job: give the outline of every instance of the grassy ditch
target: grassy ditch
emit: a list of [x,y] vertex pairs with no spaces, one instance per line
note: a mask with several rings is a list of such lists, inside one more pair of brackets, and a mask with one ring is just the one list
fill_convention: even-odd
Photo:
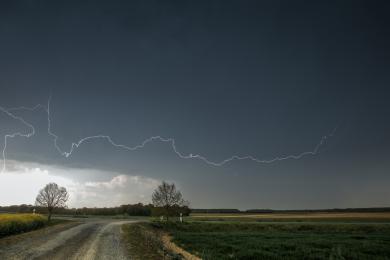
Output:
[[170,251],[166,249],[162,241],[162,237],[165,231],[161,229],[157,229],[153,227],[150,223],[135,223],[133,224],[127,224],[122,226],[123,234],[125,240],[127,244],[127,248],[129,253],[133,259],[145,260],[152,259],[156,259],[175,260],[182,259],[181,255],[177,255]]

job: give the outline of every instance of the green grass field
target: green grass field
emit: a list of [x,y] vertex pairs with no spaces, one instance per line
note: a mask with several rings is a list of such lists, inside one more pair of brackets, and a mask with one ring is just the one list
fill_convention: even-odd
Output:
[[390,259],[390,224],[348,223],[325,223],[311,222],[303,223],[297,222],[293,223],[273,222],[264,223],[252,222],[227,221],[217,222],[198,221],[181,224],[173,223],[164,225],[156,223],[152,224],[155,229],[164,229],[172,235],[175,243],[186,250],[204,259]]
[[0,214],[0,238],[6,236],[25,232],[43,227],[47,224],[47,217],[37,214]]

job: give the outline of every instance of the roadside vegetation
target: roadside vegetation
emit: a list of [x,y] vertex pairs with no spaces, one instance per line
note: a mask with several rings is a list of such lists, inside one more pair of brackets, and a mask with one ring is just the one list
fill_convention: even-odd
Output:
[[44,227],[47,223],[47,219],[45,216],[38,214],[0,214],[0,238],[11,235],[25,232],[33,230]]
[[182,259],[182,257],[167,249],[163,242],[163,230],[159,230],[154,228],[148,223],[138,223],[136,224],[127,224],[122,227],[123,235],[127,245],[127,249],[132,259],[142,260],[147,259],[162,259],[171,260]]

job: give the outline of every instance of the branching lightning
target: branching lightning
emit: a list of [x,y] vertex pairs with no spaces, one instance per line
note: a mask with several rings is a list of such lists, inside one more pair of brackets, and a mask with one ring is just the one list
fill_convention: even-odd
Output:
[[117,143],[108,135],[94,135],[85,137],[76,142],[73,142],[69,151],[62,150],[58,144],[59,137],[51,130],[51,124],[52,126],[50,109],[51,101],[51,97],[50,97],[46,106],[39,104],[34,107],[16,107],[7,109],[0,107],[0,111],[6,114],[14,119],[19,121],[29,128],[32,131],[25,133],[18,132],[11,134],[6,134],[4,138],[4,146],[2,151],[3,161],[2,172],[4,172],[6,168],[6,156],[7,142],[9,138],[21,137],[30,138],[35,134],[35,130],[34,126],[26,121],[22,117],[14,115],[11,111],[25,110],[34,111],[41,109],[45,111],[47,115],[47,133],[53,138],[53,142],[56,149],[62,156],[67,157],[71,156],[74,151],[84,143],[97,139],[104,139],[113,146],[122,149],[130,151],[135,151],[144,148],[149,143],[155,142],[157,141],[169,144],[176,155],[182,159],[198,159],[209,165],[219,167],[235,160],[249,160],[258,163],[267,164],[290,159],[297,160],[310,155],[314,156],[318,154],[321,147],[325,144],[326,140],[334,135],[337,129],[337,127],[329,134],[322,137],[319,142],[314,148],[313,150],[294,155],[289,155],[281,156],[266,160],[257,158],[251,155],[247,155],[243,156],[235,155],[221,161],[212,161],[201,155],[191,153],[186,155],[182,153],[177,149],[175,139],[173,138],[166,138],[159,136],[153,136],[145,140],[141,143],[133,147]]
[[[5,109],[2,107],[0,107],[0,111],[6,114],[12,118],[19,121],[25,125],[30,129],[30,132],[25,133],[17,132],[10,134],[6,134],[4,137],[4,144],[3,148],[2,153],[3,158],[2,173],[5,171],[6,167],[6,152],[8,141],[8,139],[18,137],[22,137],[29,138],[33,136],[35,134],[35,130],[34,126],[27,122],[22,118],[13,114],[13,113],[9,112],[15,109]],[[23,109],[34,110],[37,108],[34,108],[31,109],[23,107]]]

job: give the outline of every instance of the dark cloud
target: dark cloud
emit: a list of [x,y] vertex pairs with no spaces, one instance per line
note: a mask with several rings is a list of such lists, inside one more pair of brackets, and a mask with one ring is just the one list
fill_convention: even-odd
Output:
[[[249,154],[265,159],[312,150],[321,138],[339,126],[336,136],[328,141],[317,156],[265,165],[245,161],[233,162],[223,167],[213,167],[196,160],[181,160],[165,144],[153,143],[136,152],[126,152],[114,148],[104,141],[88,142],[67,159],[58,156],[46,131],[45,111],[22,114],[37,127],[37,135],[32,139],[13,139],[6,154],[13,159],[67,167],[105,170],[107,177],[91,174],[71,175],[77,181],[103,182],[115,178],[109,172],[124,174],[136,172],[145,177],[174,180],[180,183],[195,207],[232,207],[309,208],[384,205],[389,194],[384,184],[390,184],[388,157],[390,144],[389,99],[389,35],[388,3],[364,1],[328,1],[307,3],[303,1],[210,1],[202,3],[198,1],[115,1],[111,2],[67,1],[62,3],[47,1],[5,1],[0,4],[0,84],[1,88],[0,105],[4,107],[29,106],[45,102],[52,93],[52,130],[58,135],[61,148],[68,151],[71,143],[89,135],[108,134],[117,142],[133,146],[152,136],[158,135],[176,138],[177,148],[185,154],[201,154],[214,161],[220,161],[234,154],[245,155]],[[1,135],[13,125],[1,115]]]

